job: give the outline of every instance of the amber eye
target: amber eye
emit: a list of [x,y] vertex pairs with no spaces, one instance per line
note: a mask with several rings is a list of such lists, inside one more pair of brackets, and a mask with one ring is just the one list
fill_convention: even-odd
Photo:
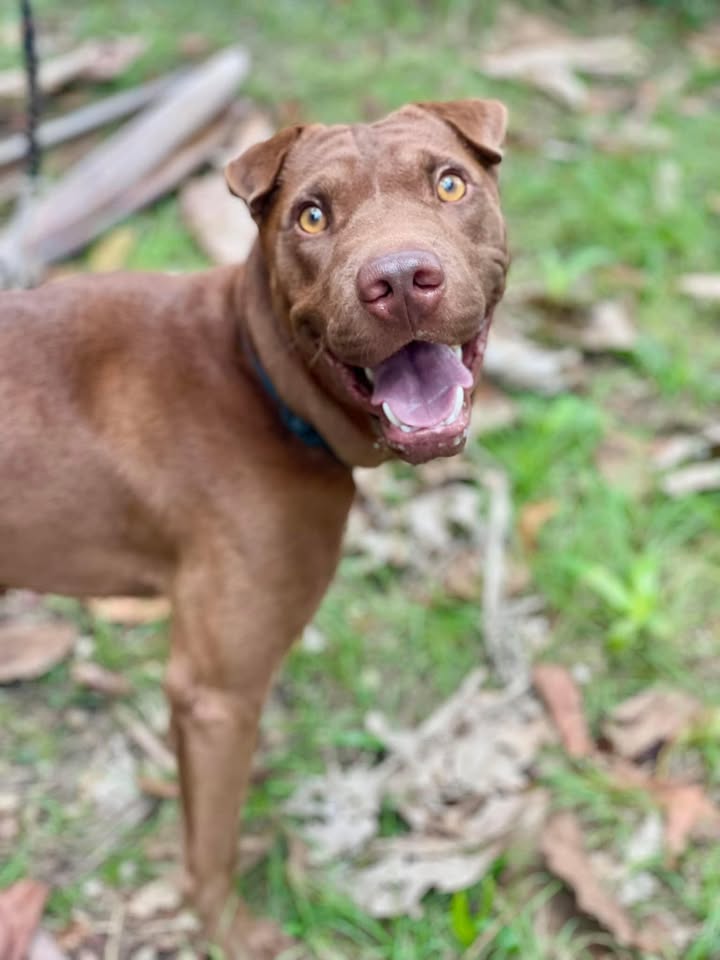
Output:
[[309,205],[302,210],[298,218],[299,225],[304,232],[311,234],[317,234],[325,230],[328,225],[328,221],[327,217],[321,208],[316,205]]
[[450,173],[446,173],[439,180],[437,186],[437,194],[440,199],[445,202],[455,202],[461,199],[466,193],[466,185],[463,179],[459,175]]

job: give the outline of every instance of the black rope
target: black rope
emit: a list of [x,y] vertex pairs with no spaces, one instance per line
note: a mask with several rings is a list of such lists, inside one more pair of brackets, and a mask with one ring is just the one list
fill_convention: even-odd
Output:
[[39,175],[41,163],[41,151],[37,139],[37,129],[40,110],[40,95],[38,83],[38,64],[35,39],[35,29],[30,0],[20,0],[20,5],[22,20],[22,35],[25,66],[27,81],[27,119],[26,126],[27,148],[27,167],[29,175],[33,180]]

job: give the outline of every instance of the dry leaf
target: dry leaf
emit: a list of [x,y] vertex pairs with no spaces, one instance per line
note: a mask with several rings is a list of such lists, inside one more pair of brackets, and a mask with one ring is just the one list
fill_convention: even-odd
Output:
[[137,781],[139,789],[145,794],[156,799],[167,800],[177,799],[180,795],[180,789],[178,781],[157,778],[146,776],[140,776]]
[[526,389],[545,395],[553,395],[567,390],[581,382],[583,377],[582,356],[576,349],[569,347],[559,350],[545,348],[518,334],[506,332],[495,326],[490,334],[485,355],[484,370],[487,376],[514,389]]
[[180,192],[180,204],[183,217],[189,230],[209,257],[217,264],[239,264],[245,260],[257,236],[257,227],[246,206],[230,193],[223,179],[215,171],[193,179],[184,185]]
[[533,552],[537,547],[540,532],[547,523],[556,515],[560,508],[559,503],[552,499],[527,503],[521,508],[518,519],[518,527],[525,549]]
[[129,694],[132,689],[129,679],[118,673],[107,669],[94,662],[82,661],[74,664],[71,670],[71,676],[74,682],[79,685],[108,696],[124,696]]
[[334,769],[324,776],[311,778],[298,789],[285,807],[288,813],[305,821],[303,833],[310,847],[310,861],[316,864],[356,854],[374,837],[377,830],[381,801],[381,789],[388,773],[386,768],[372,769],[360,765],[343,772]]
[[594,745],[591,738],[584,712],[582,696],[574,678],[565,667],[555,664],[537,664],[533,671],[533,683],[548,710],[559,733],[564,747],[570,756],[579,757],[590,756],[594,751]]
[[[542,836],[541,849],[550,870],[572,889],[580,909],[594,919],[610,932],[621,946],[643,949],[658,949],[658,944],[650,942],[650,937],[636,928],[631,917],[609,890],[604,887],[584,847],[581,825],[573,813],[565,812],[554,815],[548,822]],[[658,939],[653,933],[652,940]]]
[[700,715],[703,708],[699,701],[684,692],[654,688],[642,692],[625,701],[614,709],[603,725],[603,733],[615,753],[623,758],[632,760],[643,757],[666,743],[674,740],[688,729]]
[[701,827],[712,827],[716,832],[720,827],[720,809],[715,805],[702,786],[698,784],[667,784],[661,786],[656,792],[664,810],[666,819],[665,830],[665,846],[672,860],[682,855],[694,833]]
[[[504,392],[488,382],[481,382],[473,397],[473,408],[469,434],[470,439],[483,436],[490,433],[513,426],[517,421],[520,415],[518,404]],[[447,461],[459,464],[463,461],[457,457]],[[433,461],[438,464],[445,461]]]
[[478,881],[501,852],[502,844],[494,844],[472,852],[460,841],[409,835],[378,840],[369,851],[371,865],[350,872],[344,883],[347,892],[360,907],[372,916],[382,918],[407,915],[417,917],[422,914],[420,900],[431,888],[443,893],[465,889]]
[[167,619],[170,614],[170,605],[168,600],[162,597],[146,598],[125,597],[93,598],[86,603],[91,614],[99,619],[127,626],[138,626],[148,624]]
[[595,460],[598,471],[608,483],[620,488],[633,495],[640,496],[649,489],[651,482],[651,474],[649,469],[650,453],[650,443],[646,439],[624,431],[617,430],[606,435],[596,451]]
[[586,322],[579,334],[579,341],[584,350],[592,352],[623,352],[632,350],[636,344],[638,332],[631,318],[627,303],[622,300],[604,300],[593,303]]
[[720,274],[686,274],[679,279],[678,286],[680,291],[697,300],[709,303],[720,303]]
[[494,51],[483,56],[480,61],[480,71],[489,76],[523,81],[573,109],[585,109],[590,101],[587,87],[577,74],[582,73],[603,76],[621,76],[636,75],[644,68],[645,54],[635,41],[625,36],[583,38],[574,36],[548,22],[544,35],[540,40],[527,42],[519,41],[503,51]]
[[28,960],[69,960],[67,955],[60,947],[54,937],[44,930],[39,930],[33,939],[28,954]]
[[[512,838],[536,833],[545,816],[548,801],[544,792],[530,789],[532,766],[541,746],[551,735],[538,702],[525,690],[484,690],[484,672],[476,671],[467,678],[458,691],[414,730],[392,730],[380,715],[370,715],[365,722],[370,732],[384,742],[388,756],[376,767],[356,766],[344,771],[335,770],[300,787],[286,809],[302,820],[302,833],[309,845],[309,862],[317,864],[336,858],[358,857],[358,863],[350,869],[345,885],[350,897],[378,917],[419,911],[419,901],[428,889],[457,890],[473,882]],[[391,803],[413,832],[391,841],[377,839],[382,798]]]
[[137,920],[145,920],[163,913],[174,913],[182,904],[182,895],[177,886],[166,879],[157,879],[140,888],[131,898],[127,908],[129,916]]
[[88,258],[88,268],[91,272],[98,273],[110,272],[119,270],[126,266],[128,259],[137,240],[137,233],[132,227],[122,226],[111,231],[95,244]]
[[0,624],[0,684],[36,678],[43,675],[70,654],[77,639],[77,632],[75,627],[65,622],[57,621],[22,623],[12,621]]
[[29,948],[41,918],[48,893],[48,889],[45,885],[29,879],[23,879],[0,892],[0,959],[5,960],[27,960]]
[[660,481],[660,489],[669,496],[675,498],[690,495],[696,493],[714,491],[720,489],[720,460],[713,460],[707,462],[695,464],[676,470],[664,475]]

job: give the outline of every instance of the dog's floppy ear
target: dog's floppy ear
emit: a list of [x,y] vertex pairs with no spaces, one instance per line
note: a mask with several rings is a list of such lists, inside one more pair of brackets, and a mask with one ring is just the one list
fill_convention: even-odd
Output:
[[418,106],[433,113],[451,126],[460,137],[466,141],[488,161],[494,165],[502,160],[502,146],[506,133],[508,114],[506,107],[498,100],[472,99],[444,102],[419,102]]
[[252,146],[225,166],[225,178],[231,192],[245,201],[253,217],[258,220],[262,215],[267,201],[275,186],[287,153],[299,136],[303,126],[295,125],[284,129],[271,138]]

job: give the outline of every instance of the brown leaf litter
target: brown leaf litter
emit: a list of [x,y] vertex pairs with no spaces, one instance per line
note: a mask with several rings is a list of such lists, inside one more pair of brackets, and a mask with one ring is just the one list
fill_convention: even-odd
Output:
[[615,707],[603,724],[603,733],[616,755],[629,760],[639,760],[678,738],[702,715],[703,706],[697,699],[681,691],[652,688],[641,692]]
[[533,670],[533,684],[546,707],[559,734],[562,744],[570,757],[586,757],[592,755],[595,749],[585,717],[582,696],[576,683],[569,670],[561,665],[548,663],[536,664]]
[[168,600],[163,597],[142,598],[130,597],[109,597],[88,600],[86,605],[91,614],[98,619],[130,627],[149,624],[168,619],[170,613],[170,605]]
[[0,684],[33,679],[42,676],[68,656],[71,652],[77,640],[77,629],[72,625],[61,620],[29,621],[12,620],[4,623],[0,621]]
[[520,81],[534,87],[573,110],[584,110],[590,107],[590,91],[580,75],[599,77],[636,77],[644,71],[647,58],[645,52],[632,37],[622,35],[587,38],[572,34],[556,22],[513,7],[507,10],[495,32],[495,43],[478,59],[479,70],[487,76]]
[[541,848],[550,870],[568,885],[574,894],[579,908],[611,933],[619,945],[649,951],[663,949],[665,939],[654,931],[640,930],[614,894],[604,885],[585,848],[581,824],[573,813],[564,812],[552,815],[543,832]]
[[720,274],[696,274],[684,274],[678,281],[678,286],[681,292],[700,302],[709,304],[720,303]]
[[[342,884],[352,898],[373,916],[392,916],[405,913],[419,914],[421,897],[431,888],[447,891],[463,889],[479,878],[514,834],[536,830],[545,812],[545,794],[532,786],[532,768],[540,747],[552,737],[541,707],[530,692],[486,689],[484,672],[476,671],[465,680],[458,691],[415,730],[394,730],[378,715],[368,716],[368,729],[384,743],[388,756],[375,767],[359,764],[344,770],[334,770],[301,786],[289,803],[287,810],[302,821],[301,831],[310,848],[310,862],[317,865],[341,858],[354,860],[344,871]],[[385,798],[408,825],[409,833],[389,839],[378,839],[380,809]]]
[[49,890],[44,884],[25,878],[0,891],[0,959],[5,960],[27,960],[31,943],[39,925]]
[[[182,214],[188,229],[213,262],[219,264],[236,264],[245,261],[257,235],[257,228],[245,205],[230,193],[222,176],[216,170],[189,180],[180,190],[180,205]],[[273,135],[274,129],[268,118],[262,113],[254,112],[244,119],[234,137],[229,149],[223,152],[223,160],[232,159],[254,144]]]

